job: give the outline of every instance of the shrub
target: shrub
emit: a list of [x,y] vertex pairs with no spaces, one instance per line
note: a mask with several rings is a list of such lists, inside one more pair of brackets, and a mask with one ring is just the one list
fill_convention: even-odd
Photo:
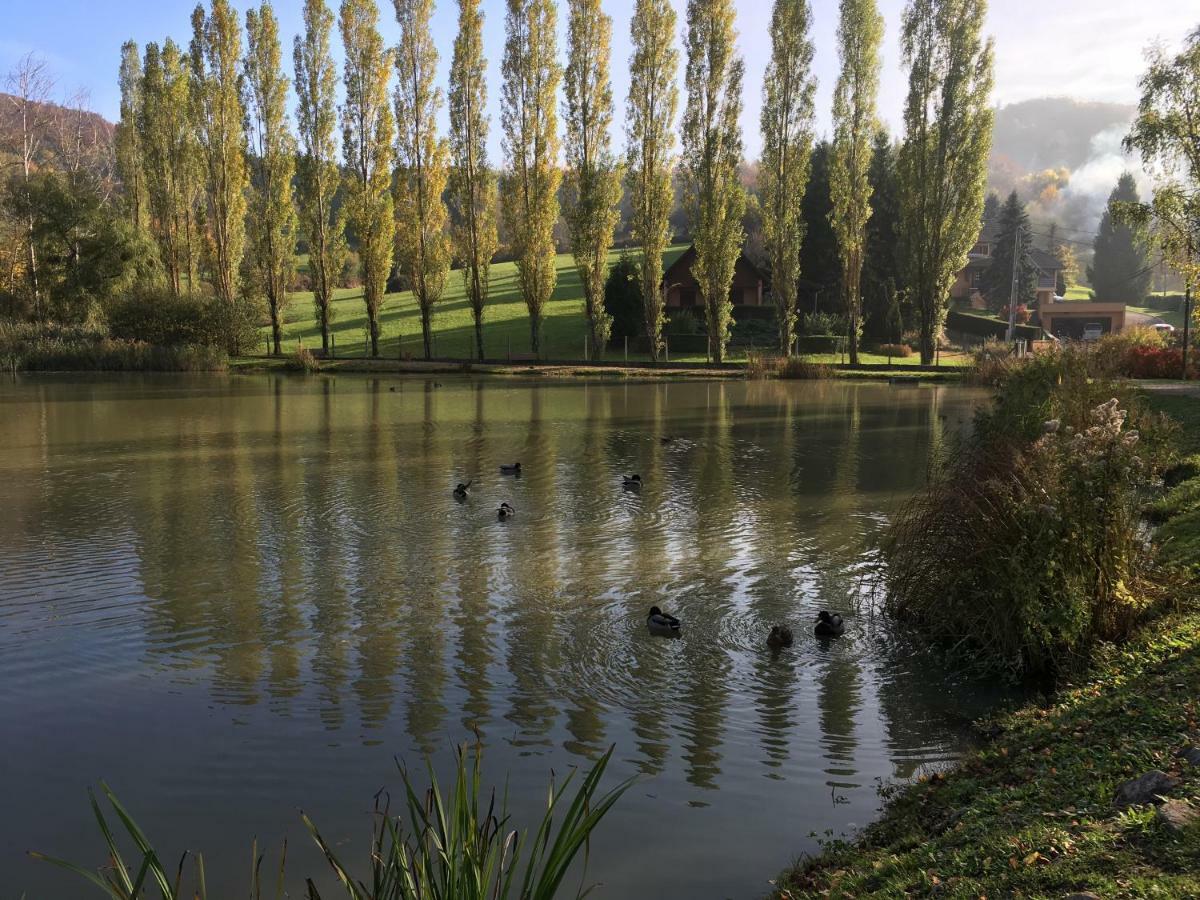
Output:
[[139,341],[113,339],[101,332],[78,326],[9,324],[0,326],[0,358],[6,368],[29,371],[223,371],[227,365],[226,354],[218,348],[201,345],[186,345],[175,347],[162,347]]
[[1116,334],[1112,333],[1104,335],[1095,345],[1095,351],[1109,373],[1130,376],[1138,362],[1138,358],[1146,349],[1157,350],[1167,347],[1169,343],[1167,336],[1151,328],[1145,327],[1133,327]]
[[[1031,314],[1028,308],[1025,304],[1018,304],[1015,309],[1014,322],[1019,325],[1024,325],[1028,324],[1031,318]],[[1007,321],[1009,317],[1010,309],[1009,305],[1005,305],[1000,311],[999,315],[1000,319]]]
[[992,407],[977,416],[975,432],[938,466],[928,487],[908,504],[885,539],[887,606],[896,614],[908,617],[967,664],[1018,676],[1057,676],[1075,669],[1097,641],[1123,639],[1156,597],[1161,597],[1140,527],[1141,497],[1153,484],[1166,454],[1163,420],[1143,413],[1128,389],[1093,372],[1094,354],[1071,348],[1035,356],[1013,366],[1002,379]]
[[778,327],[772,318],[746,318],[736,322],[732,330],[730,344],[739,347],[752,346],[761,348],[766,347],[777,346],[779,341],[779,334]]
[[809,362],[798,357],[783,357],[769,354],[749,353],[747,357],[747,377],[760,379],[775,378],[790,380],[802,380],[821,379],[831,377],[832,371],[829,367]]
[[913,356],[913,348],[906,344],[882,344],[877,349],[878,355],[901,358],[907,358]]
[[290,371],[301,372],[305,374],[315,374],[321,372],[321,362],[308,348],[300,347],[287,359],[286,368]]
[[694,336],[706,333],[705,325],[700,318],[689,311],[680,309],[669,312],[663,330],[663,335],[678,336]]
[[616,338],[637,338],[645,333],[644,314],[640,281],[640,272],[634,257],[623,252],[611,269],[605,283],[604,310],[612,318],[611,337]]
[[211,323],[207,319],[204,301],[183,297],[175,298],[168,288],[142,287],[112,301],[107,310],[109,333],[112,337],[123,340],[140,341],[162,346],[216,343]]
[[[1182,348],[1172,347],[1149,347],[1143,346],[1131,348],[1124,361],[1124,373],[1132,378],[1151,379],[1175,379],[1180,377],[1183,370]],[[1190,378],[1196,375],[1196,367],[1190,360],[1188,370]]]
[[1011,346],[995,339],[988,339],[972,351],[972,361],[966,372],[967,381],[988,386],[997,386],[1009,377],[1022,362],[1015,356]]
[[825,312],[803,313],[801,319],[801,333],[808,335],[828,335],[843,336],[847,333],[848,327],[845,317]]

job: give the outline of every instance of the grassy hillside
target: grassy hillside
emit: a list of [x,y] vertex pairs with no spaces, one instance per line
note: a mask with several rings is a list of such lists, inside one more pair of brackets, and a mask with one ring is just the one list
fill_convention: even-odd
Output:
[[[530,331],[527,310],[520,295],[515,262],[505,262],[491,266],[490,295],[484,314],[485,355],[493,359],[530,352]],[[552,299],[546,308],[542,339],[542,358],[557,359],[582,359],[586,336],[582,287],[571,254],[557,256],[558,283]],[[434,310],[435,356],[472,359],[474,348],[473,322],[461,271],[450,272],[444,297]],[[419,310],[410,291],[387,295],[381,310],[381,355],[398,359],[403,353],[418,359],[423,356]],[[368,356],[366,315],[360,288],[337,291],[333,327],[338,357]],[[308,349],[320,347],[320,334],[314,321],[312,292],[294,293],[284,313],[286,349],[295,349],[298,340]],[[664,254],[664,266],[668,266],[685,251],[687,245],[675,245]],[[614,251],[609,258],[614,263],[622,251]],[[632,256],[640,256],[640,250],[628,250]]]

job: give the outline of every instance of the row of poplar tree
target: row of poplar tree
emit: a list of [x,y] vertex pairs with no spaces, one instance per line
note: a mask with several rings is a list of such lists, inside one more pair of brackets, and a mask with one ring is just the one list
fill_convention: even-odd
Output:
[[[734,0],[689,0],[683,31],[685,101],[679,117],[677,22],[670,0],[635,0],[623,154],[611,145],[614,102],[609,73],[612,22],[597,0],[568,0],[568,45],[563,66],[556,45],[557,8],[552,0],[506,0],[500,122],[504,159],[498,168],[487,160],[489,121],[480,0],[458,0],[458,26],[446,95],[434,83],[439,54],[429,34],[434,0],[393,0],[401,39],[388,47],[379,33],[376,0],[342,0],[337,21],[344,52],[342,104],[336,104],[337,71],[331,53],[335,16],[322,0],[304,0],[304,33],[295,38],[291,80],[283,67],[277,21],[268,1],[246,13],[245,30],[226,0],[193,12],[193,38],[187,51],[173,43],[123,46],[117,156],[131,222],[152,235],[173,292],[187,293],[202,275],[226,304],[261,295],[270,310],[275,353],[281,350],[281,317],[299,240],[307,245],[316,317],[328,351],[333,290],[351,239],[357,251],[373,355],[379,350],[379,312],[393,265],[411,288],[420,310],[427,356],[431,341],[431,314],[446,285],[452,261],[459,265],[475,320],[476,352],[484,358],[482,323],[502,215],[536,354],[545,309],[556,283],[554,226],[563,216],[581,279],[592,350],[601,356],[610,330],[602,296],[623,190],[628,192],[630,236],[642,249],[639,273],[646,335],[657,359],[664,320],[662,255],[670,241],[676,179],[697,251],[693,271],[703,299],[711,359],[722,361],[732,324],[731,283],[743,242],[747,192],[740,175],[743,62],[736,50]],[[921,335],[921,359],[931,360],[951,282],[978,233],[991,137],[992,47],[980,34],[987,0],[909,0],[902,17],[902,50],[910,76],[898,157],[901,270]],[[792,346],[804,230],[803,203],[813,145],[815,84],[808,0],[775,0],[770,26],[773,52],[764,77],[759,182],[763,234],[784,352]],[[857,355],[864,248],[872,210],[870,177],[883,24],[874,0],[841,0],[838,41],[841,70],[834,93],[830,158],[831,224],[837,238],[853,361]],[[444,100],[449,106],[449,133],[438,134],[436,121]],[[289,85],[298,97],[293,134],[287,108]],[[563,88],[564,135],[559,135],[559,86]]]

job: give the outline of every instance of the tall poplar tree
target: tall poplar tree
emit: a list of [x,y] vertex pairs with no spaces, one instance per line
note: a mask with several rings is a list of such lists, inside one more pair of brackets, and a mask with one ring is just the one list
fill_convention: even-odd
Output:
[[901,251],[906,283],[919,321],[921,363],[930,365],[945,318],[950,287],[978,237],[983,208],[994,115],[989,101],[993,80],[993,45],[980,34],[986,15],[986,0],[909,0],[902,19],[902,57],[909,71],[909,88],[904,110],[905,135],[898,162],[901,203]]
[[448,177],[448,150],[446,142],[437,135],[436,117],[443,103],[441,91],[434,85],[438,56],[430,31],[433,0],[393,0],[401,33],[396,59],[398,82],[395,95],[399,173],[396,183],[397,252],[400,268],[407,276],[420,311],[425,359],[431,358],[431,320],[433,308],[442,295],[450,264],[450,247],[447,232],[447,211],[443,197]]
[[883,20],[876,7],[875,0],[841,0],[838,35],[841,72],[834,92],[833,113],[834,136],[830,164],[830,186],[833,205],[831,224],[837,237],[842,269],[842,282],[849,333],[849,357],[852,365],[857,365],[862,311],[861,281],[872,191],[869,173],[873,155],[872,142],[878,127],[876,104],[881,63],[879,53],[883,32]]
[[621,198],[621,171],[611,148],[610,129],[614,111],[610,75],[612,19],[602,11],[600,0],[569,0],[568,62],[565,70],[566,118],[566,155],[572,204],[567,214],[575,262],[583,287],[592,358],[601,358],[607,345],[613,320],[604,309],[604,289],[608,274],[608,257],[619,216],[618,204]]
[[392,263],[395,229],[391,187],[393,155],[393,119],[388,94],[388,84],[393,62],[392,53],[385,46],[378,30],[378,12],[375,0],[343,0],[340,11],[340,24],[345,53],[344,83],[345,101],[342,110],[343,149],[347,181],[347,219],[357,240],[370,338],[372,356],[379,356],[379,313]]
[[201,179],[200,162],[190,110],[191,83],[187,60],[175,43],[169,39],[161,47],[153,42],[145,47],[141,105],[137,120],[149,229],[158,247],[160,261],[165,271],[173,295],[177,297],[194,290],[195,274],[196,213]]
[[540,339],[545,306],[553,294],[557,278],[553,230],[559,216],[558,192],[562,174],[558,162],[556,95],[561,73],[556,51],[556,12],[553,0],[507,0],[506,43],[503,61],[502,117],[506,163],[502,201],[506,222],[511,231],[521,293],[529,313],[531,352],[540,355]]
[[722,362],[732,323],[731,283],[744,238],[742,219],[746,205],[746,193],[739,179],[738,168],[742,160],[742,141],[739,122],[742,106],[741,94],[744,64],[735,51],[735,15],[732,0],[689,0],[685,41],[687,102],[684,115],[682,167],[696,255],[692,270],[704,302],[708,329],[709,354],[714,362]]
[[253,172],[250,209],[253,226],[250,242],[250,256],[255,286],[267,302],[271,322],[273,350],[277,356],[282,352],[281,311],[286,301],[294,268],[297,218],[293,194],[293,179],[295,172],[296,142],[289,129],[286,108],[289,80],[283,73],[277,20],[268,0],[264,0],[260,8],[246,11],[246,22],[248,39],[245,69],[249,101],[252,144],[251,164]]
[[816,82],[811,72],[814,49],[809,36],[811,13],[808,0],[775,0],[771,23],[772,53],[764,77],[761,127],[763,146],[759,177],[764,238],[771,265],[772,291],[776,307],[780,352],[791,355],[797,314],[797,301],[801,250],[805,235],[803,208],[805,191],[809,176],[813,136],[814,98]]
[[[246,122],[241,64],[241,32],[239,18],[227,0],[213,0],[209,14],[198,4],[192,15],[193,35],[190,57],[192,72],[192,111],[203,168],[206,203],[202,247],[206,270],[218,298],[231,309],[241,298],[241,267],[245,253],[248,175]],[[231,352],[240,352],[233,330],[228,336]]]
[[119,75],[120,99],[120,118],[115,130],[114,150],[117,173],[121,181],[124,207],[133,228],[140,231],[147,225],[147,206],[144,168],[138,118],[142,115],[144,74],[138,46],[133,40],[122,44]]
[[482,52],[482,16],[478,0],[459,0],[459,29],[455,40],[449,83],[450,152],[451,158],[450,193],[456,220],[452,231],[456,255],[461,262],[466,294],[473,316],[477,357],[481,362],[484,358],[482,324],[484,307],[487,301],[490,263],[497,247],[496,214],[496,179],[488,166],[486,149],[489,121],[485,112],[487,99],[486,64]]
[[335,102],[336,72],[331,53],[332,13],[322,0],[305,0],[303,15],[305,25],[304,34],[296,36],[294,43],[295,88],[298,99],[297,115],[300,154],[297,163],[297,200],[300,228],[308,247],[308,272],[314,300],[315,317],[321,332],[323,354],[329,355],[334,289],[345,259],[345,221],[340,211],[335,211],[334,202],[340,181],[335,133],[337,123]]
[[678,104],[677,74],[679,55],[675,45],[676,16],[669,0],[637,0],[631,26],[632,57],[630,63],[630,85],[626,108],[627,162],[626,182],[630,198],[632,237],[643,249],[639,270],[645,329],[652,359],[657,361],[662,350],[662,328],[664,319],[663,272],[663,255],[670,241],[670,215],[674,204],[673,169],[675,142],[675,121]]

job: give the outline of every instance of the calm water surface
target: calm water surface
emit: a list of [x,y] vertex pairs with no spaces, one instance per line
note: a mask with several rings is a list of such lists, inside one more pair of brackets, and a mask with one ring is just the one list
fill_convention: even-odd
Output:
[[[454,744],[477,727],[485,738],[487,777],[510,784],[518,820],[527,821],[548,780],[616,745],[613,776],[641,775],[594,840],[590,874],[612,898],[759,897],[780,867],[815,845],[809,833],[844,832],[874,817],[879,779],[904,779],[953,759],[963,746],[966,724],[995,698],[911,653],[865,597],[860,575],[889,516],[923,481],[929,456],[946,432],[966,427],[980,395],[961,388],[828,383],[541,383],[338,378],[167,377],[90,381],[41,378],[0,385],[0,861],[4,897],[79,897],[83,884],[24,856],[29,847],[97,863],[103,858],[84,790],[105,778],[172,860],[186,847],[205,852],[212,897],[243,896],[250,838],[272,848],[288,837],[293,896],[308,873],[326,877],[298,819],[301,808],[349,852],[364,850],[375,791],[399,786],[393,756],[416,762],[424,751],[446,772]],[[823,606],[848,614],[845,638],[822,645],[807,624]],[[684,620],[681,640],[651,638],[643,620],[654,603]],[[796,647],[774,656],[763,641],[773,622],[796,625]],[[637,471],[647,482],[640,495],[622,491],[619,476]],[[519,511],[513,521],[497,523],[493,510],[506,499]],[[451,500],[454,483],[475,479],[468,502]],[[500,462],[522,461],[521,479],[500,477]]]

